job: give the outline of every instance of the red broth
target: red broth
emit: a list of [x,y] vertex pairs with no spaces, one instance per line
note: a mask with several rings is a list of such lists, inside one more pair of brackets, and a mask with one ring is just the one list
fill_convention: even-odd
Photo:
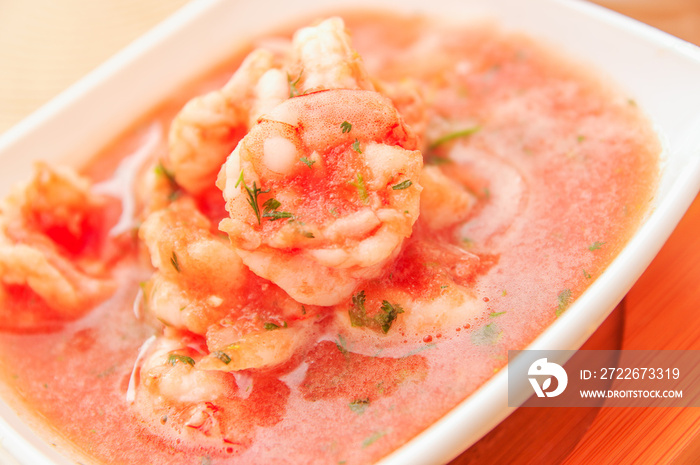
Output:
[[[478,202],[474,214],[459,226],[431,239],[439,244],[454,244],[480,257],[483,266],[464,278],[487,309],[480,318],[417,338],[407,334],[405,344],[389,354],[367,355],[363,347],[349,347],[339,334],[323,333],[310,352],[278,369],[251,375],[256,385],[238,419],[250,432],[248,441],[211,447],[170,437],[167,427],[153,428],[133,413],[126,400],[129,379],[141,344],[159,328],[134,317],[133,308],[139,285],[150,273],[134,242],[128,255],[114,267],[121,286],[114,296],[78,321],[47,331],[32,333],[4,333],[0,339],[0,369],[9,386],[5,394],[51,442],[59,443],[84,461],[115,464],[168,464],[371,463],[390,453],[444,415],[507,363],[507,350],[523,348],[556,319],[609,264],[643,220],[655,192],[660,147],[649,124],[631,99],[523,36],[505,34],[489,26],[472,26],[450,31],[422,19],[367,15],[346,17],[353,40],[373,76],[392,81],[408,76],[438,88],[430,97],[438,115],[467,127],[478,126],[476,133],[425,152],[426,162],[441,165],[473,190]],[[202,91],[220,86],[242,58],[243,54],[169,101],[94,159],[83,171],[95,179],[107,178],[119,161],[142,145],[153,121],[166,125],[183,102]],[[400,284],[425,297],[442,292],[421,251],[404,254],[395,269]],[[418,227],[411,241],[424,240],[428,235]],[[452,267],[450,255],[445,253],[439,266]]]

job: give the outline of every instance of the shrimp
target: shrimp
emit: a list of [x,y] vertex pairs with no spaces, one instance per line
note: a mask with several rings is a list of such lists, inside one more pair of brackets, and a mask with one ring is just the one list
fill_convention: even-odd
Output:
[[144,288],[148,310],[168,327],[186,330],[205,337],[210,351],[216,354],[208,357],[203,366],[228,371],[275,366],[289,360],[298,348],[309,339],[310,318],[318,314],[320,309],[310,306],[304,307],[294,301],[278,287],[262,280],[246,269],[241,260],[229,244],[212,233],[210,221],[197,211],[192,201],[184,198],[173,203],[170,207],[151,214],[141,227],[140,234],[150,252],[153,265],[158,270]]
[[[2,285],[29,289],[33,295],[38,296],[51,311],[53,317],[61,319],[74,319],[80,316],[93,305],[108,296],[114,289],[114,284],[106,275],[103,264],[99,259],[99,254],[104,218],[99,212],[104,206],[104,199],[91,193],[89,182],[72,171],[65,168],[53,168],[42,162],[35,164],[35,177],[25,186],[17,190],[5,200],[1,208],[0,221],[0,281]],[[4,292],[6,299],[10,293]]]
[[391,350],[405,350],[405,342],[421,344],[428,338],[439,335],[457,334],[461,329],[475,324],[486,313],[486,303],[479,298],[473,287],[474,280],[493,266],[498,258],[490,255],[478,255],[455,246],[432,242],[425,238],[412,238],[402,255],[383,277],[364,284],[350,299],[334,307],[334,328],[350,344],[363,340],[357,347],[367,347],[369,351],[381,348]]
[[322,21],[318,25],[300,29],[294,35],[292,42],[292,67],[297,69],[294,91],[299,94],[331,89],[352,89],[375,90],[374,85],[369,76],[360,55],[353,49],[350,37],[341,18],[335,17]]
[[211,232],[211,223],[196,208],[190,199],[182,198],[165,209],[152,213],[141,226],[139,234],[149,250],[153,266],[158,270],[146,286],[145,291],[149,310],[165,324],[178,328],[185,328],[197,334],[205,335],[207,328],[228,314],[230,306],[238,299],[238,292],[245,283],[245,271],[241,260],[227,242]]
[[238,142],[258,119],[284,100],[301,93],[324,89],[347,88],[372,90],[373,86],[357,53],[352,49],[349,37],[340,18],[331,18],[314,27],[305,28],[297,32],[287,53],[260,48],[251,52],[224,87],[189,101],[172,122],[169,137],[169,154],[165,165],[172,171],[175,182],[192,195],[200,195],[213,186],[219,169]]
[[132,375],[134,391],[127,395],[137,411],[153,429],[165,430],[179,438],[195,439],[197,443],[221,448],[221,452],[231,452],[233,447],[245,448],[250,445],[256,427],[273,425],[281,420],[289,390],[280,380],[258,378],[254,375],[235,375],[224,371],[208,370],[200,366],[207,353],[200,339],[172,330],[167,331],[143,349],[144,355],[143,362],[136,366]]
[[477,199],[461,184],[444,174],[438,166],[424,166],[420,176],[420,182],[424,189],[421,194],[420,217],[421,224],[432,230],[441,230],[461,223],[471,215]]
[[217,184],[222,191],[230,217],[220,222],[220,229],[227,233],[242,260],[254,273],[277,284],[296,300],[304,304],[333,305],[347,298],[362,281],[378,276],[385,265],[398,254],[404,239],[409,236],[419,213],[421,153],[415,149],[416,139],[389,100],[375,92],[359,90],[329,90],[304,95],[284,102],[259,121],[233,152],[222,169]]
[[218,171],[228,155],[247,131],[251,120],[255,120],[258,114],[275,105],[288,97],[288,84],[286,75],[274,67],[277,59],[273,53],[265,49],[255,49],[244,61],[229,81],[223,88],[195,98],[188,102],[173,120],[169,133],[169,154],[165,164],[172,172],[176,183],[193,195],[199,195],[213,186]]
[[309,319],[288,323],[274,323],[270,321],[263,322],[258,318],[254,322],[242,320],[237,326],[219,325],[210,329],[207,335],[207,343],[211,354],[202,360],[201,367],[207,369],[226,371],[237,371],[254,368],[258,369],[279,366],[291,359],[303,346],[311,344],[312,323]]

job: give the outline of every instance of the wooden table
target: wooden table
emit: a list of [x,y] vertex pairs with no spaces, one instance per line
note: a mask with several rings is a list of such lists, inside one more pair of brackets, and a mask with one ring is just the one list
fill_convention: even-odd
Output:
[[[7,128],[182,4],[186,0],[63,0],[59,9],[49,0],[25,0],[21,2],[0,2],[0,131]],[[452,464],[613,464],[700,463],[700,409],[588,408],[566,408],[536,409],[517,409],[510,417],[456,460]],[[624,302],[589,340],[586,347],[604,349],[700,349],[700,201],[698,197],[659,255],[628,295]],[[644,21],[689,41],[700,44],[700,0],[598,0],[601,4]],[[95,34],[108,40],[85,40]]]

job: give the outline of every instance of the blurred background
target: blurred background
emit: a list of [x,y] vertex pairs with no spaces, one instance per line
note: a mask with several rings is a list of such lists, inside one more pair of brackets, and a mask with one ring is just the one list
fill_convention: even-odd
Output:
[[[0,0],[0,132],[4,131],[84,75],[188,1],[180,0]],[[625,13],[690,41],[700,42],[700,0],[598,0],[600,4]]]

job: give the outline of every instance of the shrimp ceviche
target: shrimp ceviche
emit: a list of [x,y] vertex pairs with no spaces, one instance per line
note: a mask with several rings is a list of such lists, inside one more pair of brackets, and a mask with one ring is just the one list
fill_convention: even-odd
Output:
[[42,418],[40,430],[82,463],[136,464],[254,464],[289,463],[368,464],[386,456],[443,416],[507,363],[507,350],[523,348],[570,305],[614,258],[642,220],[655,188],[659,148],[649,124],[629,98],[525,37],[486,26],[448,27],[424,18],[360,14],[320,19],[294,31],[257,38],[223,65],[175,95],[84,166],[66,167],[37,162],[33,178],[15,188],[0,206],[0,365],[12,395]]

